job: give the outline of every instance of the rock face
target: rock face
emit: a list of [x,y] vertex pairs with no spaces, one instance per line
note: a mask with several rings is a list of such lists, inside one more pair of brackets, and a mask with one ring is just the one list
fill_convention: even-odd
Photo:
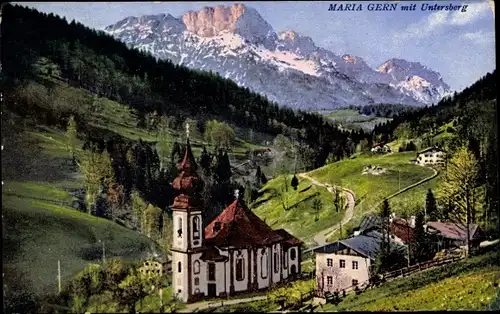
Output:
[[376,69],[371,68],[361,57],[352,55],[339,56],[323,48],[316,46],[312,39],[293,30],[288,30],[276,33],[268,22],[264,20],[256,10],[242,4],[236,4],[229,6],[205,7],[198,11],[190,11],[178,18],[165,14],[130,17],[106,27],[105,31],[130,46],[149,52],[156,57],[197,69],[217,72],[222,76],[230,79],[240,85],[262,94],[282,105],[308,110],[331,109],[347,105],[361,105],[379,103],[390,103],[420,106],[434,103],[449,92],[449,86],[444,83],[440,75],[417,62],[411,62],[400,59],[390,59]]

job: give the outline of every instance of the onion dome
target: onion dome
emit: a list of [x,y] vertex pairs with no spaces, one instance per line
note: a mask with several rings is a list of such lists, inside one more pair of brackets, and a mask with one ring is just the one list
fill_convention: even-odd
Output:
[[174,180],[172,184],[177,193],[172,206],[173,208],[182,209],[188,209],[192,207],[198,207],[203,204],[201,195],[204,185],[203,181],[197,173],[197,165],[191,149],[190,143],[188,138],[187,142],[185,154],[183,159],[178,168],[179,170],[179,174]]

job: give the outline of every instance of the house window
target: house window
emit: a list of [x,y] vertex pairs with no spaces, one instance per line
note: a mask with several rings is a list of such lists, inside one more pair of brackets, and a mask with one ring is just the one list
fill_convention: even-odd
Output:
[[328,276],[327,279],[327,285],[332,285],[333,283],[333,277],[332,276]]
[[274,272],[277,273],[279,272],[279,259],[278,252],[274,252]]
[[357,271],[358,267],[358,261],[353,261],[352,264],[352,269],[356,269]]
[[194,274],[199,274],[200,272],[200,262],[197,260],[195,260],[193,264],[193,270]]
[[358,280],[354,279],[352,281],[352,286],[357,286],[358,284]]
[[284,269],[287,269],[288,265],[288,254],[285,250],[284,252],[284,256],[283,265]]
[[266,279],[268,275],[267,266],[267,253],[265,253],[261,255],[261,277],[264,279]]
[[216,276],[215,275],[215,263],[208,263],[208,280],[211,281],[215,281]]
[[194,285],[197,286],[199,285],[199,277],[195,277],[194,280]]
[[193,239],[198,240],[196,239],[200,239],[200,229],[199,231],[200,220],[198,216],[195,216],[193,219]]
[[236,280],[239,281],[243,281],[244,279],[244,261],[242,257],[238,257],[236,261]]
[[178,237],[181,238],[182,236],[182,219],[180,216],[178,219],[178,231],[177,229]]
[[342,258],[339,262],[339,267],[341,268],[345,268],[345,260],[342,260]]
[[182,269],[182,267],[181,262],[178,262],[178,273],[181,273]]
[[333,267],[333,259],[329,258],[327,260],[327,266],[331,267],[332,265]]
[[294,248],[292,248],[290,252],[290,258],[293,262],[296,258],[296,252]]

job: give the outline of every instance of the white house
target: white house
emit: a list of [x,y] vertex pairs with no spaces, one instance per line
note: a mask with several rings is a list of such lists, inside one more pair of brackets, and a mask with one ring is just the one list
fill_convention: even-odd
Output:
[[418,152],[416,163],[418,165],[426,166],[424,165],[440,165],[444,164],[445,152],[442,150],[436,147],[430,147]]
[[[319,296],[323,296],[325,292],[345,291],[350,290],[357,286],[362,286],[368,283],[377,251],[380,246],[382,234],[377,231],[370,231],[350,238],[331,243],[314,250],[316,257],[316,290]],[[403,250],[404,247],[392,241],[391,245]]]
[[386,153],[391,152],[391,150],[389,146],[382,144],[377,144],[372,146],[371,152],[380,153]]
[[201,197],[203,182],[196,172],[197,168],[188,140],[185,156],[179,167],[179,174],[172,185],[179,192],[172,205],[174,229],[172,248],[172,278],[173,292],[180,301],[191,302],[201,298],[232,295],[236,293],[266,289],[278,282],[293,278],[301,272],[301,247],[302,242],[283,230],[273,230],[260,219],[238,198],[207,226],[203,230],[203,203]]

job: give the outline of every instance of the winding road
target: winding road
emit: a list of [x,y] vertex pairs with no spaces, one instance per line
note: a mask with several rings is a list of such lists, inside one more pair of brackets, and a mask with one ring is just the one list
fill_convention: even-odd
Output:
[[[344,216],[341,222],[333,226],[326,229],[322,230],[316,234],[313,238],[314,242],[316,242],[318,246],[322,246],[328,243],[327,240],[327,236],[331,233],[340,228],[340,224],[344,225],[349,222],[352,218],[354,214],[355,202],[355,196],[354,192],[348,189],[342,188],[347,198],[347,208]],[[322,183],[316,180],[305,173],[300,173],[299,176],[310,181],[313,184],[327,189],[330,193],[334,194],[335,190],[335,186],[330,185]],[[303,251],[306,253],[315,248]]]

